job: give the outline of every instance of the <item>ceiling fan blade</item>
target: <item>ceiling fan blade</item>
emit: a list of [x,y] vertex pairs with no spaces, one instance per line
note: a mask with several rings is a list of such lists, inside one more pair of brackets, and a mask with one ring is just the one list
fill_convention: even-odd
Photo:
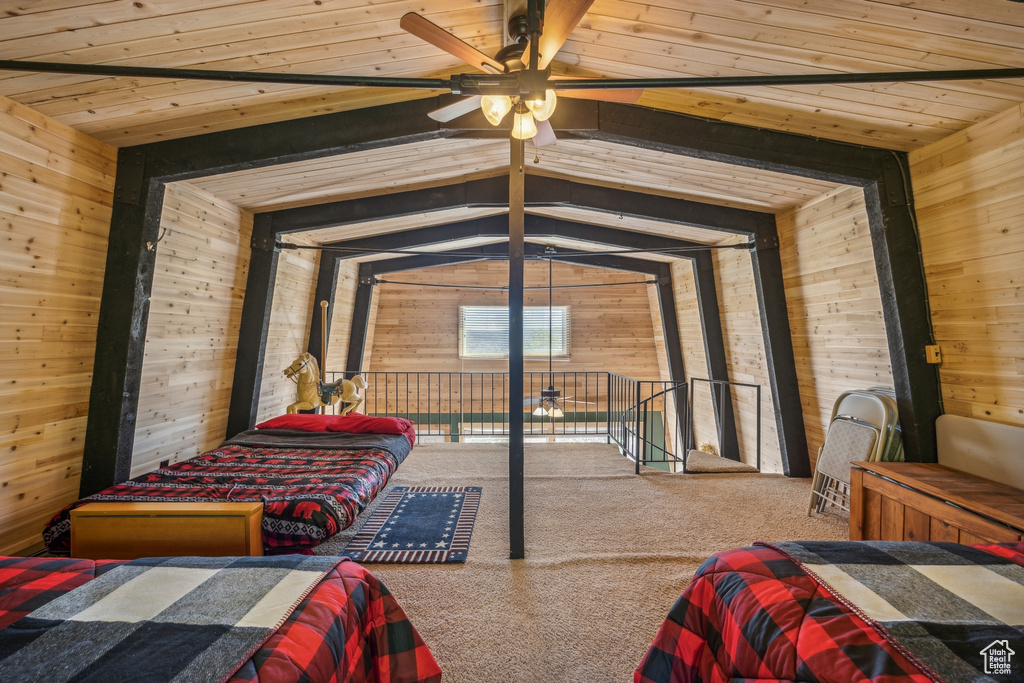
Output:
[[428,116],[433,119],[440,122],[449,122],[463,115],[479,109],[480,105],[481,96],[470,96],[462,99],[444,107],[429,112]]
[[411,12],[404,15],[400,21],[401,28],[415,36],[461,59],[472,66],[491,73],[501,73],[505,70],[503,65],[415,12]]
[[536,125],[538,130],[537,134],[532,139],[533,143],[538,146],[544,146],[553,143],[557,141],[553,128],[548,120],[536,121]]
[[[543,31],[538,44],[538,49],[540,56],[539,69],[545,69],[590,7],[594,0],[553,0],[545,6]],[[529,50],[524,57],[524,62],[529,61]]]

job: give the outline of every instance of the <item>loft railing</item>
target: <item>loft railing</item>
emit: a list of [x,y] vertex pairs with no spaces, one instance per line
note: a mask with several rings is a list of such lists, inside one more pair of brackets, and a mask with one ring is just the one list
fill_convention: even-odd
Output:
[[[611,372],[524,372],[524,437],[530,440],[563,438],[602,439],[617,445],[622,453],[635,463],[638,471],[641,464],[673,471],[685,466],[686,447],[693,443],[691,397],[693,387],[684,382],[637,380]],[[404,417],[415,421],[418,438],[428,437],[456,441],[508,437],[510,412],[518,407],[509,405],[508,372],[367,372],[360,373],[368,386],[363,392],[365,401],[358,411],[369,415]],[[549,386],[557,389],[561,417],[534,414],[543,392]],[[757,457],[760,468],[760,390],[757,386]],[[328,382],[350,377],[355,373],[327,372]],[[726,405],[720,402],[714,409],[722,415]],[[340,412],[342,405],[336,404],[330,411]],[[736,383],[724,383],[731,386],[755,386]]]
[[[443,437],[448,440],[459,441],[468,437],[507,436],[509,432],[508,372],[375,372],[360,372],[369,387],[364,392],[366,401],[359,411],[371,415],[404,417],[416,422],[417,436]],[[607,436],[608,372],[524,372],[524,432],[526,437],[579,436]],[[564,416],[557,418],[533,414],[543,392],[549,385],[559,390],[558,405]],[[328,372],[328,382],[350,377],[353,373]],[[339,412],[342,405],[335,405],[332,412]]]
[[609,372],[609,437],[627,457],[634,461],[637,474],[642,464],[675,471],[675,463],[683,463],[683,456],[679,453],[685,437],[680,433],[685,425],[688,412],[687,387],[685,382],[637,380]]
[[[756,469],[761,471],[761,438],[762,434],[761,411],[761,386],[755,384],[698,378],[690,378],[690,408],[687,418],[686,441],[683,451],[683,472],[687,472],[687,460],[690,450],[698,448],[697,437],[698,428],[694,405],[711,405],[713,413],[715,445],[721,455],[728,457],[724,447],[726,440],[725,430],[727,421],[726,416],[732,416],[729,420],[732,424],[737,452],[731,457],[738,457],[744,442],[754,442],[756,450]],[[750,412],[753,412],[754,434],[750,436]],[[701,389],[705,384],[709,401],[705,404]],[[752,410],[732,410],[745,405],[752,405]]]

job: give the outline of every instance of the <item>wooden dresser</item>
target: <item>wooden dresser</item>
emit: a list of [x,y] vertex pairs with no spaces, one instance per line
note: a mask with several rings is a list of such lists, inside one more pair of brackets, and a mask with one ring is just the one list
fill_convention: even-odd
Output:
[[966,544],[1019,541],[1024,539],[1024,491],[937,464],[922,463],[854,462],[851,467],[850,540],[942,541]]

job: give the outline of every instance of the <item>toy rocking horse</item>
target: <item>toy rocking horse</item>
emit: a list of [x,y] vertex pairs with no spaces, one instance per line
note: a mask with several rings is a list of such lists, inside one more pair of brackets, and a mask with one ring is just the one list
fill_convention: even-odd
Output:
[[316,360],[310,353],[303,353],[284,371],[284,375],[297,383],[297,401],[287,407],[287,413],[292,414],[302,410],[312,410],[321,406],[334,405],[339,402],[345,404],[340,414],[345,415],[355,410],[362,404],[364,399],[360,391],[366,389],[368,385],[360,375],[330,383],[324,383],[320,378],[320,370]]

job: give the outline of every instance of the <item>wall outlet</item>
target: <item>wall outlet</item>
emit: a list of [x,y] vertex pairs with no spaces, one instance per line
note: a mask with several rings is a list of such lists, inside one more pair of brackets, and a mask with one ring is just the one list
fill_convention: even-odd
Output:
[[940,364],[942,361],[941,347],[937,345],[928,345],[925,347],[927,364]]

